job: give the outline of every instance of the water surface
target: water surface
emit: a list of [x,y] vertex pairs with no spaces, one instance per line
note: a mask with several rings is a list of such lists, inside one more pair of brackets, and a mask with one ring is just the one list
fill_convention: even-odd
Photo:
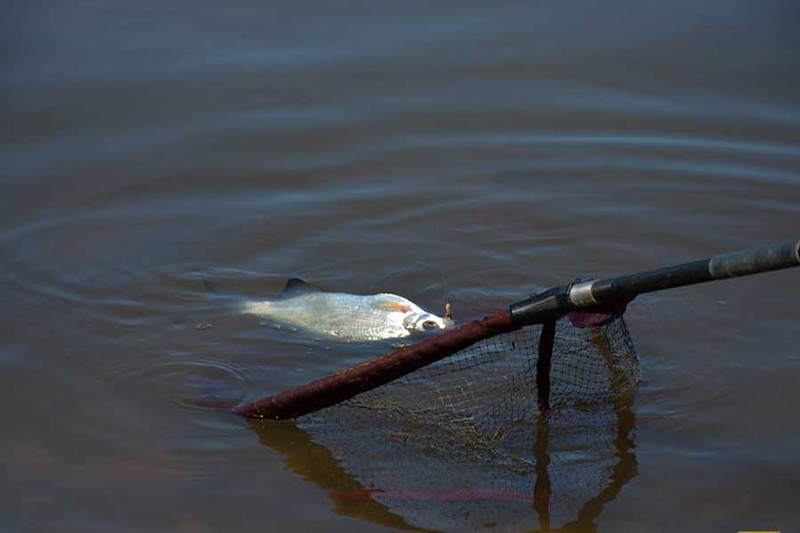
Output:
[[[345,502],[323,480],[338,476],[344,465],[293,425],[265,432],[209,406],[282,390],[377,354],[370,348],[332,346],[231,311],[237,296],[271,296],[293,275],[345,292],[397,292],[434,311],[451,301],[457,320],[491,312],[534,291],[582,276],[624,273],[800,237],[800,71],[796,1],[613,2],[405,3],[399,7],[367,3],[158,3],[120,2],[6,2],[0,12],[0,191],[0,390],[2,409],[0,525],[6,530],[198,531],[263,530],[371,531],[404,528],[454,529],[461,521],[421,516],[377,497]],[[643,381],[636,399],[625,482],[578,531],[661,531],[666,523],[688,531],[798,528],[795,498],[800,491],[798,272],[787,271],[639,298],[626,316],[642,359]],[[490,531],[539,529],[526,513],[481,524]]]

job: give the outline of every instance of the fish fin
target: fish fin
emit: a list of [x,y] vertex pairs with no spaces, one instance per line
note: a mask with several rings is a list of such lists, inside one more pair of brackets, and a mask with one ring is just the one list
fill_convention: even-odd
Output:
[[376,303],[376,306],[388,311],[395,311],[404,313],[411,310],[410,306],[401,302],[391,301],[383,301]]
[[289,278],[285,286],[280,295],[280,297],[288,297],[315,292],[319,292],[320,291],[300,278]]

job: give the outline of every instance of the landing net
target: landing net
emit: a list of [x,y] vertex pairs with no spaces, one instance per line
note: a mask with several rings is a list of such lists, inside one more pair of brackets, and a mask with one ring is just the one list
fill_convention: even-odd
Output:
[[[262,419],[296,419],[288,426],[265,421],[257,426],[262,441],[272,446],[283,446],[272,434],[279,428],[290,426],[307,437],[308,447],[330,451],[316,454],[336,467],[327,467],[318,475],[302,472],[309,479],[317,479],[344,514],[364,514],[381,523],[404,529],[514,530],[535,525],[548,532],[553,526],[593,530],[595,518],[637,472],[634,438],[635,418],[631,405],[639,380],[638,358],[622,315],[626,304],[638,294],[800,265],[800,241],[602,280],[578,282],[545,291],[492,316],[293,389],[235,407],[237,414]],[[284,450],[291,457],[294,446]]]
[[[392,382],[375,388],[339,404],[298,418],[301,427],[345,427],[359,435],[374,431],[384,432],[399,440],[416,440],[423,446],[437,450],[468,450],[474,454],[490,454],[497,459],[507,451],[505,459],[512,463],[525,455],[514,453],[513,436],[516,430],[538,419],[542,412],[537,379],[541,324],[491,337]],[[617,316],[601,326],[580,328],[564,318],[556,323],[550,370],[549,412],[592,409],[604,404],[612,407],[624,404],[631,399],[639,380],[638,359],[623,317]]]

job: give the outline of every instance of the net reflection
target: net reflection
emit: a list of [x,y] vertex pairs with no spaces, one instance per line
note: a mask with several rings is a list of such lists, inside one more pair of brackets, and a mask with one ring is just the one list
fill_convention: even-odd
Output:
[[579,409],[562,409],[537,418],[535,422],[515,424],[492,448],[465,444],[464,449],[443,451],[418,438],[389,430],[377,419],[370,425],[340,426],[338,431],[331,431],[330,425],[312,421],[252,423],[260,442],[283,454],[288,468],[326,491],[337,513],[397,529],[439,531],[596,531],[596,522],[605,507],[638,472],[635,454],[635,416],[628,403]]

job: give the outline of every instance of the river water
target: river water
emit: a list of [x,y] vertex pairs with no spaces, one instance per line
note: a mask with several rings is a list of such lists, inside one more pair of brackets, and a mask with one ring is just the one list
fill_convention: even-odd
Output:
[[[292,424],[255,427],[211,405],[274,393],[383,352],[374,348],[333,346],[235,313],[231,298],[270,296],[294,275],[343,292],[396,292],[436,312],[449,300],[458,321],[489,313],[536,291],[582,276],[623,274],[755,246],[800,239],[800,9],[796,1],[554,2],[261,3],[257,2],[10,1],[0,10],[0,136],[0,463],[0,529],[11,531],[372,531],[415,528],[453,530],[488,497],[496,516],[477,529],[520,532],[544,527],[533,512],[505,521],[504,505],[519,505],[518,493],[499,497],[462,487],[452,469],[428,471],[453,492],[408,491],[381,499],[363,491],[349,499],[330,481],[349,466]],[[641,359],[642,380],[634,405],[626,474],[612,492],[596,493],[592,515],[570,526],[579,531],[734,531],[742,529],[797,530],[800,487],[800,297],[799,271],[786,271],[640,297],[625,315]],[[435,505],[459,499],[458,517]]]

